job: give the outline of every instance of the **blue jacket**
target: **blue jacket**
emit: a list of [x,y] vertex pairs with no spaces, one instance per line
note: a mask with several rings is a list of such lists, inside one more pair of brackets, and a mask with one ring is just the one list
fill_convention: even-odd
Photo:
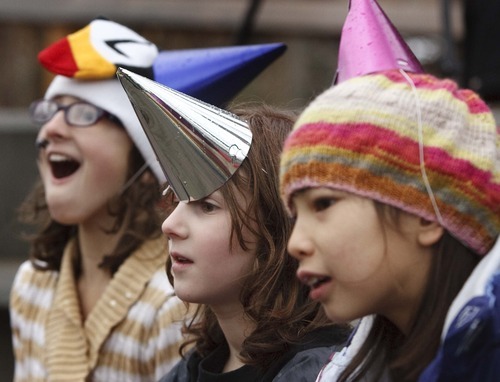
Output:
[[[443,331],[442,344],[435,358],[427,367],[419,378],[419,382],[495,382],[500,381],[500,238],[495,246],[476,267],[449,309]],[[367,316],[360,321],[348,343],[347,347],[335,354],[318,376],[317,382],[335,382],[346,366],[358,351],[370,331],[372,323],[372,316]],[[363,381],[374,381],[369,375],[364,377]],[[391,380],[388,376],[384,374],[383,381]]]
[[475,382],[500,381],[500,240],[497,240],[495,247],[478,265],[466,283],[450,308],[444,331],[445,335],[437,355],[431,364],[425,369],[418,382]]

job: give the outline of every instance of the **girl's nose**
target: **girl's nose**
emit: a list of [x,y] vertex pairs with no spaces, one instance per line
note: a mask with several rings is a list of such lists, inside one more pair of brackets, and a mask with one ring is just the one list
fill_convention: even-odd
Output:
[[54,116],[41,127],[36,141],[52,141],[60,139],[64,139],[68,137],[69,131],[71,127],[67,125],[64,116],[64,110],[59,110]]
[[300,260],[305,257],[312,255],[314,250],[313,244],[311,240],[308,235],[306,227],[297,219],[295,224],[291,235],[288,242],[288,250],[289,254],[298,260]]
[[182,239],[187,237],[188,232],[187,227],[185,223],[185,210],[188,204],[184,202],[179,202],[175,208],[170,214],[164,221],[161,227],[164,234],[170,239]]

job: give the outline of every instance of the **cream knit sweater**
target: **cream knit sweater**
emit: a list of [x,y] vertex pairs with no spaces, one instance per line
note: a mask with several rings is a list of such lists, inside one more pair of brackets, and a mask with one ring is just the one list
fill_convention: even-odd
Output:
[[179,360],[178,349],[182,339],[180,328],[186,313],[185,305],[173,295],[173,290],[165,274],[165,263],[167,252],[165,237],[147,242],[130,256],[118,270],[86,320],[82,323],[71,263],[75,242],[70,242],[65,250],[60,272],[35,270],[29,261],[20,267],[13,284],[10,303],[15,359],[15,382],[60,381],[120,381],[156,381]]

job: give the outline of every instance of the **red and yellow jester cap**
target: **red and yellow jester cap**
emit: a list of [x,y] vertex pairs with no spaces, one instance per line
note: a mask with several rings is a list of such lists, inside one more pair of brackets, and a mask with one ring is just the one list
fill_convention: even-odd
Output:
[[149,73],[152,73],[152,65],[159,52],[155,45],[127,27],[107,19],[97,18],[82,29],[65,37],[54,43],[39,53],[38,58],[42,65],[50,72],[72,78],[84,80],[96,80],[114,78],[118,66],[126,68],[150,77]]

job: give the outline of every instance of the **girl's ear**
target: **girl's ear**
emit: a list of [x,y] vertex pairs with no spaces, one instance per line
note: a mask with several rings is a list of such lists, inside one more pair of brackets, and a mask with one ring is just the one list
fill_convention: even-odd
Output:
[[420,245],[425,246],[430,246],[434,244],[440,240],[444,233],[444,229],[439,223],[426,220],[427,219],[420,218],[419,225],[418,241]]

